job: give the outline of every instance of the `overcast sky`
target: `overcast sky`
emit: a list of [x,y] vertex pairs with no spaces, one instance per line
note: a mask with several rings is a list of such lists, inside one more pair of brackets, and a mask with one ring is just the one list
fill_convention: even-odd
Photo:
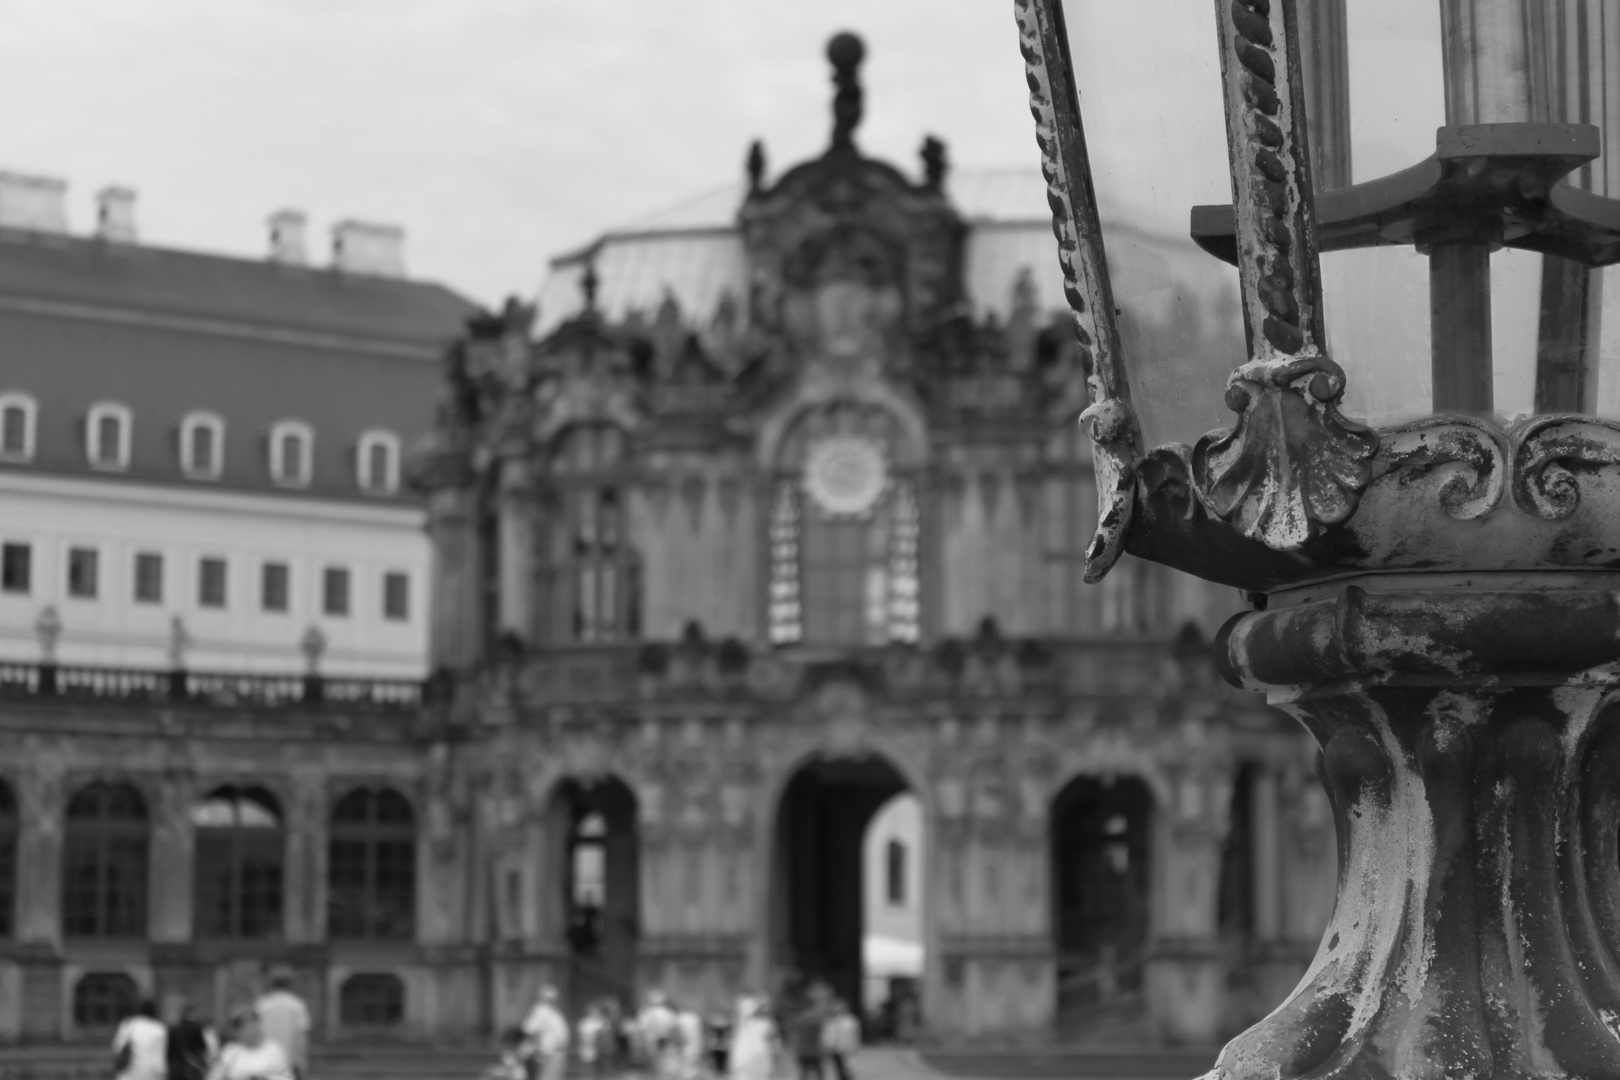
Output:
[[[955,165],[987,167],[1036,165],[1010,0],[113,0],[0,0],[0,168],[67,178],[71,228],[91,228],[94,191],[112,182],[137,188],[140,233],[147,243],[258,256],[264,252],[266,215],[288,205],[310,213],[317,257],[324,260],[328,225],[346,215],[405,225],[409,273],[443,281],[483,302],[535,291],[548,259],[615,225],[737,179],[749,140],[765,138],[773,172],[826,146],[830,76],[822,48],[833,31],[852,28],[868,41],[861,148],[911,170],[923,134],[944,137]],[[1206,0],[1069,0],[1077,53],[1093,140],[1122,148],[1131,136],[1185,156],[1161,170],[1153,199],[1172,205],[1225,199],[1217,92],[1205,70],[1175,58],[1195,54],[1213,63],[1212,5]],[[1356,123],[1383,129],[1357,141],[1359,179],[1431,151],[1439,85],[1408,70],[1438,48],[1435,6],[1403,0],[1352,0]],[[1092,105],[1106,90],[1116,109]]]

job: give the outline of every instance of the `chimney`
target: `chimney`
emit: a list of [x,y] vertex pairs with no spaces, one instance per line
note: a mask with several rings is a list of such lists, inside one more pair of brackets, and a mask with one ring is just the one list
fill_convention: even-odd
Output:
[[269,219],[270,237],[269,261],[290,265],[306,265],[308,260],[305,240],[306,216],[301,210],[283,209],[272,214]]
[[341,272],[388,277],[404,277],[403,249],[404,231],[402,227],[351,220],[340,221],[333,228],[333,267]]
[[98,193],[97,237],[106,241],[128,243],[136,242],[135,206],[136,192],[129,188],[109,185]]
[[55,233],[65,233],[67,229],[65,206],[66,180],[7,172],[0,172],[0,228],[6,228]]

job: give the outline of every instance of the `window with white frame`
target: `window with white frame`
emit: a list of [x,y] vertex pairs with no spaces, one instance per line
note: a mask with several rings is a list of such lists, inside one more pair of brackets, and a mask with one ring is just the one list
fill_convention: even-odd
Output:
[[223,468],[224,422],[217,414],[206,412],[191,412],[182,419],[180,437],[180,452],[182,469],[186,476],[195,479],[214,479],[220,476]]
[[360,437],[358,451],[358,483],[363,491],[374,494],[391,494],[397,491],[399,482],[399,439],[393,432],[377,429],[365,431]]
[[32,396],[17,392],[0,394],[0,460],[17,461],[30,461],[34,454],[37,405]]
[[89,463],[98,469],[121,470],[129,468],[132,420],[129,407],[117,403],[103,402],[90,407],[86,427],[86,452]]
[[308,486],[312,477],[313,430],[307,423],[294,420],[283,420],[272,427],[269,447],[271,476],[276,483],[291,486]]

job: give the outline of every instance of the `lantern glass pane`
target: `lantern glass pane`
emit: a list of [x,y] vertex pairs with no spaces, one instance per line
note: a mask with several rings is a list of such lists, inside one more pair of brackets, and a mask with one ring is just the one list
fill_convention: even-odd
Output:
[[1231,202],[1214,6],[1206,0],[1164,0],[1154,5],[1151,33],[1145,33],[1141,7],[1109,0],[1068,0],[1065,8],[1083,118],[1132,393],[1147,445],[1191,441],[1232,418],[1222,403],[1226,376],[1246,358],[1235,270],[1200,250],[1189,237],[1192,205]]

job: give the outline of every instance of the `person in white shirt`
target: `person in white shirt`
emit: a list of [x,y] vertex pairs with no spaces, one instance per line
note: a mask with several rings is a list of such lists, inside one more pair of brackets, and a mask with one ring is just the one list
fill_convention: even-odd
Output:
[[835,998],[831,1013],[825,1024],[823,1034],[823,1047],[834,1068],[836,1080],[852,1080],[850,1061],[860,1044],[860,1025],[845,1001]]
[[156,1004],[148,999],[140,1002],[134,1015],[127,1018],[120,1023],[115,1033],[112,1046],[117,1064],[115,1080],[164,1080],[167,1068],[167,1029],[157,1018]]
[[703,1022],[699,1012],[688,1006],[677,1008],[675,1025],[679,1047],[678,1077],[682,1080],[698,1080],[701,1073],[705,1046]]
[[258,1014],[252,1007],[238,1009],[231,1019],[231,1042],[223,1048],[209,1075],[209,1080],[295,1080],[292,1068],[285,1051],[278,1043],[267,1037]]
[[308,1034],[310,1027],[310,1017],[305,1003],[292,989],[293,975],[287,967],[276,967],[270,974],[270,990],[258,999],[254,1007],[258,1015],[266,1037],[280,1045],[285,1053],[297,1080],[308,1080]]
[[550,985],[542,987],[535,1004],[522,1025],[538,1057],[540,1080],[562,1080],[565,1073],[570,1039],[570,1026],[558,1007],[558,991]]
[[673,1080],[677,1073],[680,1061],[676,1013],[670,1006],[664,992],[654,989],[647,994],[646,1003],[639,1016],[639,1024],[653,1075],[661,1080]]

